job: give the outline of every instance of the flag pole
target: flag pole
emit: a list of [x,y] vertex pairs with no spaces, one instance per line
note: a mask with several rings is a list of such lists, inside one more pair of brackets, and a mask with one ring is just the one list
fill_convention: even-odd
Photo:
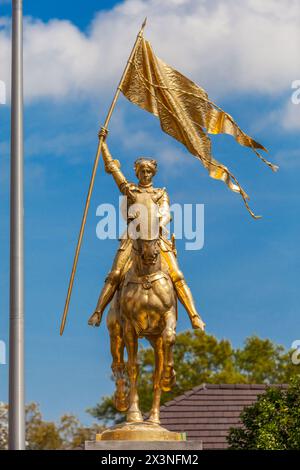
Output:
[[25,422],[24,389],[24,260],[23,237],[23,53],[22,0],[12,0],[12,72],[11,95],[11,171],[10,194],[10,306],[9,341],[9,450],[25,450]]
[[[75,275],[81,246],[91,197],[94,185],[95,178],[104,138],[104,133],[99,131],[99,139],[98,146],[95,158],[91,177],[83,215],[73,262],[73,264],[66,298],[65,305],[60,328],[60,335],[62,335],[64,331],[71,296]],[[143,31],[145,27],[147,18],[146,17],[139,32],[122,75],[118,86],[110,107],[102,129],[106,131],[114,109],[121,90],[124,78],[130,66],[133,57],[135,53],[143,34]]]

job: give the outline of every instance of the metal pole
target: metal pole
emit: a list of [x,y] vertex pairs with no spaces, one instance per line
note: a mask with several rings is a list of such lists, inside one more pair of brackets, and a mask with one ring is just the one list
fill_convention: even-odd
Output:
[[9,450],[25,450],[25,427],[24,392],[24,260],[23,237],[23,51],[22,44],[23,40],[22,21],[22,0],[12,0],[12,73],[11,96],[11,171],[10,204],[10,324],[9,347]]

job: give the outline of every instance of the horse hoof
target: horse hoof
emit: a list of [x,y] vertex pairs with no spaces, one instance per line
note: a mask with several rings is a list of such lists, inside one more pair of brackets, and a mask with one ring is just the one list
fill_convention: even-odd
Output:
[[125,412],[128,411],[129,406],[129,402],[128,397],[124,394],[116,394],[114,397],[114,405],[117,410],[121,412]]
[[164,381],[162,381],[161,386],[161,390],[165,392],[167,392],[171,391],[171,386],[168,382]]
[[132,423],[139,422],[143,422],[143,418],[141,412],[139,411],[130,411],[127,415],[126,420],[127,422]]
[[156,414],[151,414],[147,421],[148,423],[153,424],[159,425],[160,424],[160,420],[158,415]]
[[173,368],[172,370],[169,374],[163,375],[162,380],[161,378],[160,386],[162,390],[162,391],[167,392],[171,391],[171,389],[175,386],[176,382],[176,373]]
[[91,316],[88,321],[88,325],[93,326],[99,326],[101,322],[102,314],[99,312],[95,311]]

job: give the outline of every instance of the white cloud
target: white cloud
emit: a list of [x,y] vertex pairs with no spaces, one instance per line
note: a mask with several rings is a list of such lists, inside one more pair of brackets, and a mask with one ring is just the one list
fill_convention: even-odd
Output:
[[258,132],[272,128],[277,129],[279,125],[280,128],[286,132],[294,132],[300,130],[300,103],[296,104],[292,102],[291,98],[287,98],[281,106],[275,108],[267,115],[262,115],[255,123],[251,131]]
[[[164,60],[208,89],[213,97],[233,92],[250,92],[279,93],[290,87],[291,81],[298,75],[300,67],[299,40],[300,1],[295,0],[246,0],[239,2],[232,0],[142,0],[127,0],[108,11],[100,12],[94,19],[86,35],[70,22],[55,19],[46,23],[36,19],[26,18],[24,28],[25,96],[27,101],[47,97],[61,98],[81,94],[95,95],[101,93],[113,92],[126,61],[137,30],[144,17],[149,17],[145,34],[151,41],[157,54]],[[0,79],[9,82],[10,42],[9,24],[3,18],[0,24]]]
[[283,110],[281,118],[281,124],[283,128],[283,129],[293,131],[300,130],[300,103],[296,104],[291,101],[287,103],[287,104]]
[[85,158],[81,156],[81,159],[78,155],[78,148],[82,149],[87,146],[92,142],[95,136],[92,131],[76,132],[77,131],[67,132],[63,130],[60,132],[58,131],[54,138],[50,136],[41,135],[38,133],[29,134],[25,141],[25,147],[26,157],[31,157],[35,158],[40,157],[40,155],[46,156],[59,157],[63,156],[68,158],[74,163],[80,160],[82,161]]
[[275,159],[276,163],[281,167],[279,168],[284,168],[288,170],[292,170],[299,169],[300,165],[300,149],[294,148],[296,149],[287,150],[278,152],[275,156]]

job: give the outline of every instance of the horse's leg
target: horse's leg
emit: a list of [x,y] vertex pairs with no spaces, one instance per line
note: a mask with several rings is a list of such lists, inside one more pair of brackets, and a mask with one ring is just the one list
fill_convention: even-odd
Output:
[[160,424],[160,411],[161,389],[161,385],[160,385],[163,369],[164,361],[163,340],[161,336],[156,336],[154,337],[148,338],[150,343],[154,349],[155,359],[155,367],[153,379],[153,400],[152,407],[148,421],[152,422],[156,424]]
[[138,339],[134,328],[128,320],[125,320],[124,331],[124,339],[126,347],[128,359],[127,366],[127,372],[129,380],[129,406],[127,414],[127,422],[139,422],[143,421],[143,417],[139,408],[139,402],[137,388],[138,366],[137,361]]
[[176,335],[176,312],[174,306],[166,315],[166,325],[162,335],[163,342],[164,360],[163,370],[161,382],[161,387],[163,391],[170,391],[176,382],[176,374],[174,370],[173,349],[175,343]]
[[112,358],[112,363],[111,367],[115,379],[116,389],[114,396],[114,403],[117,410],[123,412],[128,410],[128,399],[126,389],[126,381],[124,357],[124,347],[125,347],[122,328],[119,317],[119,308],[116,296],[113,300],[111,307],[107,316],[107,327],[109,331],[110,339],[110,347]]

